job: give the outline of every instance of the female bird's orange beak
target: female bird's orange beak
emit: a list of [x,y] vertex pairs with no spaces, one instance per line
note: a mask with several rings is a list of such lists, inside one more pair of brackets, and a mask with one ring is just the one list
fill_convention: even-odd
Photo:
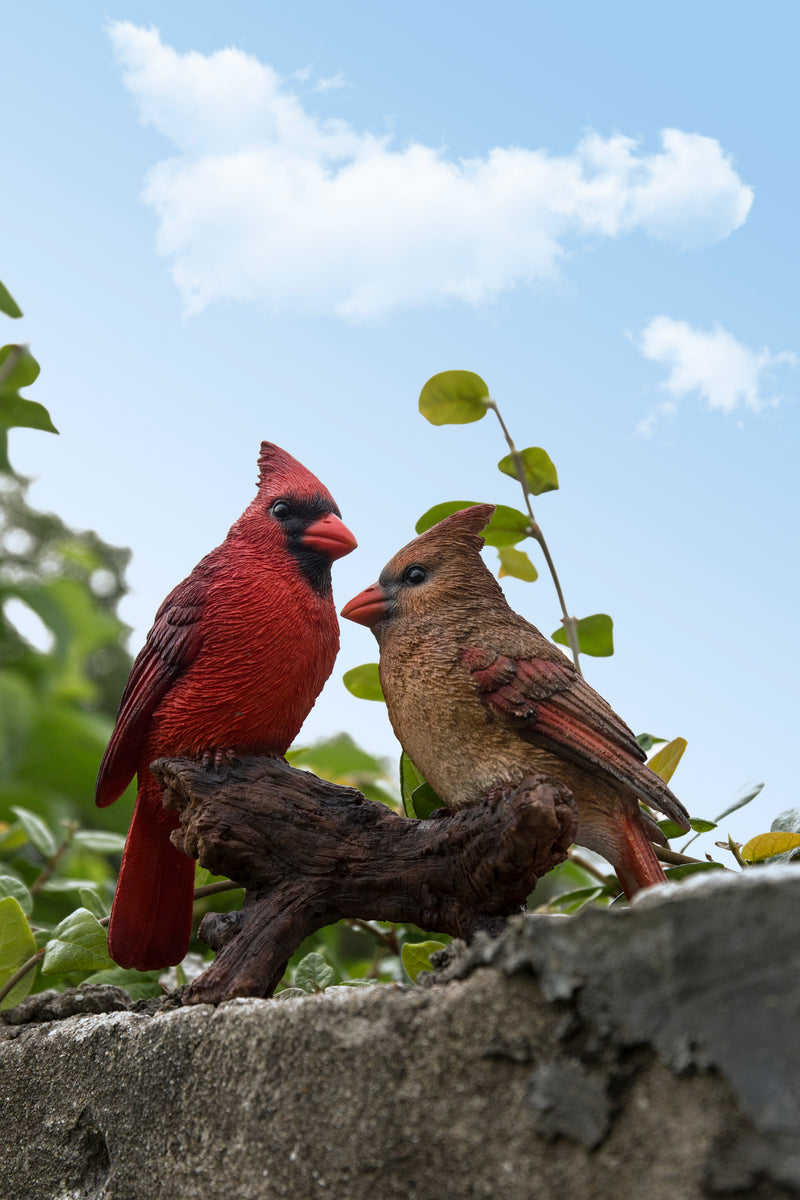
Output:
[[388,596],[380,584],[374,583],[348,602],[341,611],[341,615],[346,618],[370,628],[381,620],[388,616]]
[[357,544],[356,540],[350,531],[334,513],[329,513],[310,524],[304,532],[301,539],[303,545],[323,553],[332,561],[337,559],[349,553],[356,548]]

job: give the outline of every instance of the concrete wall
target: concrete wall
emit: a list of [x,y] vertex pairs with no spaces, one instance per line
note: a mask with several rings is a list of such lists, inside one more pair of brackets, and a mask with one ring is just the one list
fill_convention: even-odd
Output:
[[0,1199],[5,1200],[152,1200],[235,1200],[327,1197],[331,1200],[443,1200],[450,1197],[501,1197],[505,1200],[688,1200],[702,1196],[800,1196],[800,870],[776,868],[653,892],[628,911],[589,912],[574,919],[531,917],[516,919],[502,938],[447,952],[444,967],[417,988],[332,989],[315,997],[277,1001],[248,1000],[154,1013],[126,1010],[115,991],[66,1001],[67,1008],[110,1006],[116,1010],[49,1020],[45,1001],[31,1007],[28,1023],[0,1025]]

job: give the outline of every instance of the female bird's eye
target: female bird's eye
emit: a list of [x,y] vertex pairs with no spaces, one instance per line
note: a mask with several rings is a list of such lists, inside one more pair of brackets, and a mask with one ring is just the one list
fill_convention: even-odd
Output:
[[283,501],[277,501],[272,505],[271,510],[272,515],[278,519],[282,520],[288,517],[290,513],[289,505]]
[[402,579],[404,584],[415,586],[423,583],[428,577],[428,573],[426,569],[418,565],[411,565],[404,571]]

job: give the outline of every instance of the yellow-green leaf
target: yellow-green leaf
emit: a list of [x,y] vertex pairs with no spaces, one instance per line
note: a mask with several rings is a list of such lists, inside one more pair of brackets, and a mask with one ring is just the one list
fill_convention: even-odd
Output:
[[[525,481],[530,492],[536,495],[559,489],[559,484],[556,468],[546,451],[539,447],[529,447],[519,452],[525,475]],[[516,457],[509,453],[498,464],[499,470],[513,478],[519,479]]]
[[414,944],[409,943],[403,944],[401,952],[402,964],[412,982],[416,982],[418,975],[423,971],[432,971],[431,955],[437,951],[445,948],[445,943],[433,940],[423,942]]
[[[36,945],[33,934],[23,911],[15,896],[6,896],[0,903],[0,988],[4,986],[21,966],[36,953]],[[0,1009],[11,1008],[27,996],[33,985],[36,972],[32,969],[16,984],[0,1004]]]
[[479,420],[485,415],[490,394],[488,387],[481,377],[469,371],[455,370],[437,373],[424,385],[419,398],[419,412],[434,425],[469,423]]
[[498,549],[500,568],[498,572],[498,577],[510,576],[527,581],[535,581],[538,577],[538,571],[525,551],[518,550],[512,546],[505,546]]
[[668,783],[673,775],[680,761],[687,746],[687,742],[684,738],[679,737],[670,741],[663,747],[646,763],[663,781]]
[[760,862],[777,855],[782,854],[800,847],[800,834],[787,832],[774,831],[758,835],[748,841],[741,850],[741,857],[748,862]]

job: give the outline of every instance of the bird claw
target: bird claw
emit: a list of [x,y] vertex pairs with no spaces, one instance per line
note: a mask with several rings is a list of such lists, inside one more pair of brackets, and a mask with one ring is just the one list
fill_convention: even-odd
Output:
[[223,766],[231,765],[235,760],[235,751],[229,748],[216,748],[213,750],[208,750],[204,751],[201,761],[203,770],[207,771],[214,770],[218,772]]

